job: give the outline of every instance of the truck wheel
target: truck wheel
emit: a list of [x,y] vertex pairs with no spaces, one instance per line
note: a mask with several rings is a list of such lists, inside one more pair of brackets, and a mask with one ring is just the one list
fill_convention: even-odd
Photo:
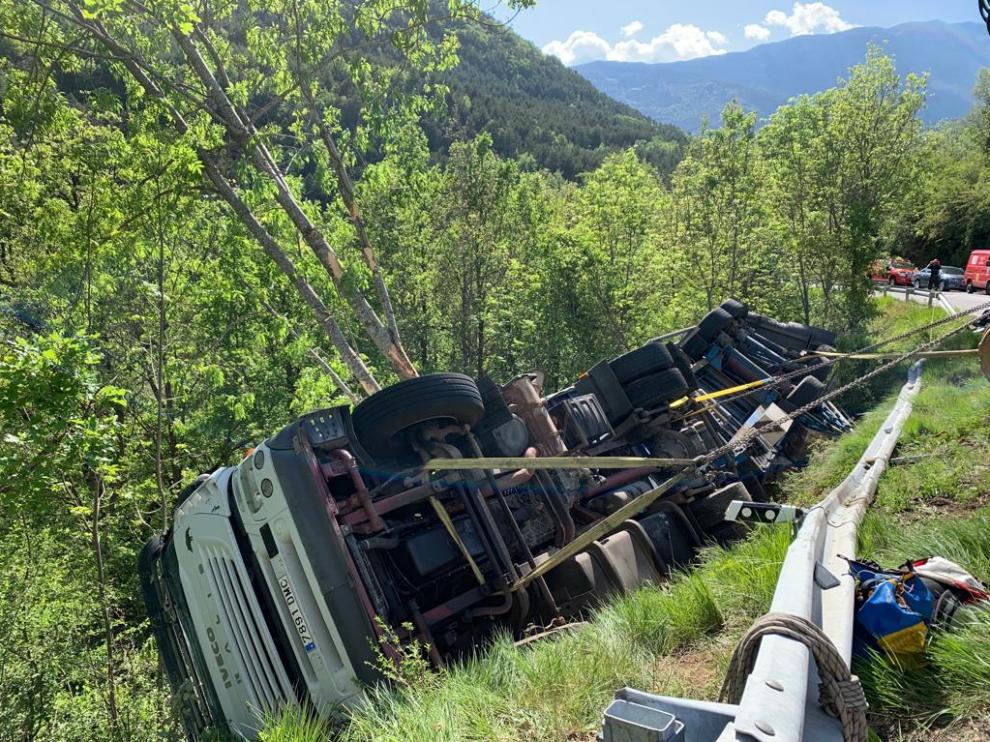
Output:
[[635,407],[644,408],[651,408],[656,407],[665,402],[680,398],[686,395],[689,391],[688,385],[680,371],[674,368],[670,368],[643,377],[623,386],[631,404]]
[[371,457],[382,460],[390,460],[406,451],[395,438],[397,434],[417,424],[436,419],[448,419],[460,424],[475,425],[485,413],[481,394],[475,382],[468,376],[456,373],[435,373],[399,382],[372,395],[358,404],[351,414],[352,425],[358,441]]
[[709,346],[709,342],[702,336],[699,329],[695,328],[685,335],[680,342],[680,346],[686,355],[695,360],[700,360],[705,354]]
[[668,343],[666,346],[674,362],[674,367],[678,369],[691,389],[698,389],[700,386],[694,373],[692,367],[691,359],[685,351],[675,343]]
[[974,293],[974,288],[972,282],[973,281],[967,281],[966,284],[966,292],[970,294]]
[[892,276],[891,275],[888,279],[888,283],[891,287],[896,285],[896,279]]
[[702,337],[709,341],[715,339],[719,333],[728,328],[734,322],[734,317],[727,311],[721,308],[715,308],[706,314],[699,323],[698,329]]
[[801,407],[810,403],[822,395],[825,386],[818,379],[813,376],[809,376],[801,380],[787,396],[787,400],[797,407]]
[[748,313],[748,306],[744,303],[735,299],[730,298],[722,302],[720,307],[731,315],[736,319],[742,319],[746,317]]
[[619,382],[624,384],[646,375],[672,367],[674,362],[666,348],[659,342],[650,341],[642,346],[616,358],[608,363]]
[[990,280],[989,278],[985,285],[985,293],[990,296]]
[[[814,377],[824,384],[832,370],[832,366],[823,366],[809,373]],[[810,366],[815,366],[828,359],[820,356],[811,356],[811,361],[807,364]],[[826,344],[817,347],[815,350],[827,352],[835,352],[836,348]]]

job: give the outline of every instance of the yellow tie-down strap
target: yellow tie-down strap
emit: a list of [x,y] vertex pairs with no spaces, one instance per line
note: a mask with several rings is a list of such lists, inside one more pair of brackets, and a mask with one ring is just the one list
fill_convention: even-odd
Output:
[[[773,381],[772,377],[760,380],[702,395],[693,398],[693,401],[700,403],[716,399],[763,386]],[[672,402],[669,406],[671,409],[675,409],[688,403],[692,398],[686,396]]]

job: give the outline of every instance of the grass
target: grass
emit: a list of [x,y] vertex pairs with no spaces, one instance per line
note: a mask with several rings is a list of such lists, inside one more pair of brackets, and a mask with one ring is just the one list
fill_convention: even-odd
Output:
[[[791,535],[788,529],[768,527],[754,531],[747,540],[728,550],[713,547],[704,551],[696,569],[661,586],[650,586],[605,605],[581,628],[521,648],[506,637],[499,637],[476,657],[414,682],[374,690],[338,733],[343,740],[591,740],[614,690],[626,685],[668,695],[715,699],[734,645],[755,618],[767,610]],[[928,362],[914,412],[902,436],[897,455],[925,457],[889,470],[881,481],[875,504],[862,528],[860,554],[891,566],[934,553],[957,561],[990,583],[990,389],[971,358]],[[939,732],[956,736],[964,719],[972,739],[985,738],[990,729],[981,719],[990,715],[990,612],[979,611],[964,630],[937,636],[931,643],[928,665],[920,670],[905,671],[882,658],[856,667],[869,694],[873,726],[887,739],[927,739]],[[779,486],[781,496],[803,504],[817,500],[844,477],[882,422],[893,401],[888,392],[904,379],[904,367],[890,373],[882,400],[878,385],[864,391],[863,399],[881,399],[849,435],[814,449],[808,469],[788,475]],[[884,300],[872,333],[882,337],[929,320],[927,307]],[[312,740],[310,719],[289,715],[269,725],[264,740]],[[955,347],[972,341],[961,337]]]

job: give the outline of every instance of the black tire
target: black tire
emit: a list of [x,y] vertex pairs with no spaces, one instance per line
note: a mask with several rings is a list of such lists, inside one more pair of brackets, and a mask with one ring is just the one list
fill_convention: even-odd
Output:
[[972,282],[973,281],[968,281],[967,280],[965,289],[968,294],[970,294],[974,293],[974,288]]
[[891,275],[888,279],[888,283],[891,287],[896,285],[896,279],[892,276]]
[[705,354],[709,346],[709,341],[702,337],[699,329],[695,328],[685,335],[680,342],[680,347],[690,359],[697,361],[701,359]]
[[989,279],[985,285],[985,293],[990,296],[990,281]]
[[680,371],[675,368],[671,368],[642,377],[624,386],[625,391],[631,404],[635,407],[648,409],[657,407],[666,402],[686,396],[689,391],[688,385]]
[[674,362],[674,367],[680,371],[685,381],[692,390],[696,389],[700,386],[692,368],[691,359],[685,351],[675,343],[668,343],[667,348]]
[[748,306],[744,303],[735,299],[727,299],[720,304],[720,308],[727,312],[736,319],[744,319],[748,313]]
[[798,384],[794,388],[787,396],[787,400],[797,408],[809,404],[821,396],[824,391],[824,384],[813,376],[807,376]]
[[715,339],[719,333],[728,328],[734,321],[733,316],[727,311],[721,308],[715,308],[704,316],[698,325],[698,329],[702,337],[710,341]]
[[403,381],[379,391],[358,404],[352,412],[352,426],[360,444],[371,457],[377,460],[389,460],[408,452],[395,438],[396,434],[416,424],[436,419],[449,419],[461,424],[473,425],[481,419],[485,410],[481,394],[475,382],[468,376],[456,373],[436,373]]
[[624,384],[652,373],[673,367],[674,362],[666,348],[659,342],[651,341],[609,362],[611,368],[619,382]]
[[[824,384],[831,372],[832,366],[824,366],[809,373],[814,377]],[[808,365],[813,366],[820,364],[828,358],[811,356]],[[821,345],[815,350],[830,352],[835,352],[837,349],[829,345]]]

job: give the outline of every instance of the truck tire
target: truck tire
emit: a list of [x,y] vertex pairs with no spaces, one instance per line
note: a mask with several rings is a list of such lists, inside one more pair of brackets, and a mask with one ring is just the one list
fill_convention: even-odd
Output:
[[825,386],[818,379],[813,376],[808,376],[801,380],[787,396],[787,400],[792,403],[795,407],[801,407],[810,403],[822,395]]
[[702,337],[699,329],[695,328],[682,338],[680,342],[680,347],[689,358],[696,361],[702,359],[709,348],[709,341]]
[[748,313],[748,306],[744,303],[735,299],[730,298],[722,302],[720,308],[727,312],[736,319],[744,319]]
[[665,347],[659,342],[651,341],[609,362],[613,372],[620,383],[625,384],[648,374],[671,368],[674,364],[673,360]]
[[435,373],[399,382],[376,393],[356,405],[351,416],[353,429],[360,444],[371,457],[377,460],[390,460],[406,451],[395,439],[396,434],[414,425],[436,419],[449,419],[461,424],[473,425],[481,419],[485,410],[481,394],[475,382],[468,376],[456,373]]
[[734,319],[732,315],[726,310],[719,308],[715,308],[706,314],[699,323],[698,329],[702,337],[710,341],[715,339],[719,333],[726,329],[733,323]]
[[625,391],[632,406],[640,408],[651,408],[656,407],[665,402],[680,398],[686,395],[689,391],[688,385],[680,371],[674,368],[670,368],[659,372],[642,377],[624,386]]
[[674,362],[674,367],[680,371],[685,381],[692,390],[700,388],[700,386],[692,368],[691,358],[688,355],[681,347],[674,343],[668,343],[667,348]]
[[[813,377],[818,379],[820,382],[825,383],[832,369],[832,366],[824,366],[809,372]],[[828,359],[824,357],[820,357],[811,356],[808,366],[815,366]],[[820,345],[815,350],[827,352],[835,352],[837,349],[829,345]]]

